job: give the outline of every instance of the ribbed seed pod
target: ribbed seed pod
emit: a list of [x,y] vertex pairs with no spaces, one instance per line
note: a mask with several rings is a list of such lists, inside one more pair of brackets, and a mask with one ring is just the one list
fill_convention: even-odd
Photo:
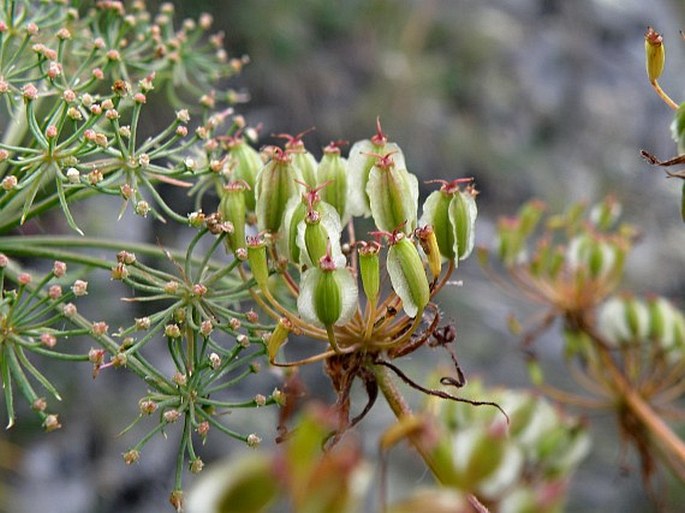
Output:
[[321,195],[322,199],[334,207],[337,211],[341,219],[343,225],[347,224],[351,216],[349,212],[348,203],[348,188],[347,161],[341,156],[340,151],[339,143],[330,143],[324,150],[324,154],[319,164],[317,173],[318,179],[321,184],[328,183],[321,191]]
[[390,240],[390,247],[388,251],[386,266],[394,291],[402,301],[404,311],[410,318],[420,315],[430,299],[430,292],[427,277],[417,249],[413,243],[402,233],[396,233]]
[[417,221],[418,197],[418,179],[405,169],[397,167],[391,155],[385,155],[378,158],[371,170],[366,188],[369,199],[372,216],[377,227],[380,231],[391,232],[400,229],[406,234],[410,234],[416,227]]
[[430,271],[434,278],[436,278],[440,275],[441,267],[441,255],[435,232],[431,225],[426,225],[416,229],[415,234],[427,259]]
[[655,31],[652,27],[648,27],[647,31],[645,34],[645,46],[646,68],[647,75],[650,82],[655,81],[660,77],[663,71],[665,63],[665,48],[662,35]]
[[369,243],[362,241],[358,249],[359,263],[359,270],[361,277],[363,289],[367,298],[370,303],[375,304],[377,301],[380,289],[380,267],[379,258],[380,244],[373,242]]
[[378,155],[392,154],[396,166],[401,169],[406,169],[404,157],[402,151],[398,145],[388,141],[387,137],[382,131],[379,118],[377,121],[377,133],[370,138],[354,143],[350,150],[348,160],[348,202],[351,215],[367,217],[371,216],[370,200],[367,191],[367,186],[371,170],[376,162]]
[[294,136],[287,134],[280,134],[276,136],[287,140],[285,146],[285,150],[291,155],[293,164],[299,169],[301,178],[310,188],[315,188],[321,181],[317,176],[317,162],[313,155],[306,149],[302,138],[313,129],[308,129]]
[[286,205],[291,198],[299,194],[300,186],[297,181],[301,181],[301,176],[297,167],[293,166],[291,157],[285,152],[276,147],[273,157],[260,171],[256,179],[256,211],[259,230],[274,233],[278,232],[283,222]]
[[335,325],[345,324],[352,316],[356,309],[358,293],[356,281],[347,268],[337,266],[333,258],[328,254],[321,259],[319,266],[308,269],[302,276],[300,286],[300,294],[297,299],[298,311],[303,319],[313,324],[329,328]]
[[268,281],[269,273],[267,259],[266,242],[260,237],[247,237],[247,258],[252,274],[260,289],[264,291],[268,290]]
[[477,208],[475,200],[477,193],[471,184],[462,190],[459,184],[465,181],[471,182],[470,179],[460,180],[449,182],[442,182],[441,189],[430,194],[424,203],[423,212],[420,223],[424,225],[432,225],[440,252],[445,259],[452,260],[456,264],[470,255],[474,247],[475,235],[475,223],[477,215]]
[[267,344],[267,350],[270,362],[274,361],[280,348],[287,340],[288,336],[293,330],[293,323],[288,319],[282,316],[276,326],[276,327],[269,337]]
[[232,181],[244,181],[248,186],[243,192],[245,199],[246,206],[249,211],[255,211],[255,183],[257,175],[264,164],[259,153],[253,148],[242,138],[238,137],[229,139],[228,148],[229,164],[232,171]]
[[223,220],[231,222],[233,226],[233,231],[227,234],[227,242],[230,249],[234,252],[239,248],[246,248],[245,235],[246,209],[246,199],[244,193],[248,188],[245,182],[240,181],[230,183],[223,188],[222,195],[218,209],[222,216]]

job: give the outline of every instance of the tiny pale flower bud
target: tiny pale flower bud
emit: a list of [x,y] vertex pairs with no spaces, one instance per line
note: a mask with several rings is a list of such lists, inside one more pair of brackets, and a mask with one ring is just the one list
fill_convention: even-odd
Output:
[[229,321],[229,325],[231,329],[236,330],[240,329],[240,328],[242,324],[240,320],[236,318],[231,318]]
[[91,73],[94,78],[98,80],[103,80],[104,78],[104,72],[99,68],[94,68]]
[[254,398],[254,403],[255,401],[256,406],[260,407],[265,405],[267,400],[265,396],[261,394],[257,394]]
[[58,130],[56,126],[55,125],[51,125],[47,127],[46,132],[45,134],[47,139],[52,139],[57,136]]
[[93,335],[97,336],[101,336],[106,334],[108,330],[109,326],[104,322],[102,321],[98,321],[100,322],[94,322],[92,325],[92,330]]
[[200,329],[201,334],[205,337],[208,337],[212,332],[214,327],[212,321],[208,319],[207,319],[201,322]]
[[259,317],[258,313],[253,310],[249,310],[245,315],[248,322],[253,323],[258,323],[259,321]]
[[202,471],[204,466],[203,462],[200,458],[196,458],[190,462],[190,464],[189,468],[191,472],[192,473],[196,474]]
[[4,149],[0,149],[0,162],[2,162],[9,158],[9,153],[8,151]]
[[164,286],[164,292],[168,294],[176,294],[176,291],[177,293],[179,287],[179,283],[175,281],[168,281]]
[[71,39],[71,33],[68,29],[63,27],[59,29],[56,35],[57,38],[61,40],[66,40]]
[[141,399],[139,402],[139,410],[142,415],[150,415],[156,411],[158,407],[157,403],[155,401],[148,399]]
[[208,421],[204,421],[199,423],[196,429],[196,431],[200,437],[205,438],[206,438],[210,428],[210,425]]
[[169,501],[173,508],[179,513],[183,511],[183,490],[173,490],[170,495]]
[[181,336],[181,332],[179,326],[176,324],[169,324],[165,326],[164,330],[165,336],[166,336],[170,338],[178,338]]
[[96,145],[97,145],[104,148],[108,146],[108,141],[107,136],[103,133],[99,133],[99,132],[95,134],[95,141]]
[[210,365],[213,370],[217,370],[221,365],[221,357],[216,353],[212,352],[209,356]]
[[184,123],[184,124],[189,122],[190,120],[190,115],[188,110],[187,109],[183,109],[176,112],[176,118],[179,122]]
[[117,50],[113,49],[110,49],[106,54],[107,59],[111,61],[119,61],[121,58],[120,54]]
[[62,97],[65,102],[70,103],[74,102],[76,99],[76,94],[73,90],[69,89],[68,89],[63,92],[63,93]]
[[250,346],[250,342],[249,337],[244,334],[240,334],[236,336],[236,341],[241,347],[246,348]]
[[36,35],[39,31],[39,27],[34,23],[33,22],[29,22],[26,26],[26,30],[29,35],[32,36]]
[[130,184],[126,183],[120,186],[120,192],[123,198],[127,200],[131,199],[135,192],[134,188],[133,188]]
[[80,181],[80,173],[77,168],[71,167],[66,171],[66,176],[69,182],[73,184],[79,183]]
[[199,284],[194,284],[192,287],[192,293],[196,296],[200,296],[200,297],[206,294],[208,290],[206,286],[204,284],[198,283]]
[[178,386],[185,386],[187,383],[187,375],[183,373],[179,372],[175,373],[172,379]]
[[89,361],[95,365],[101,365],[104,361],[105,351],[102,349],[91,348],[88,353],[88,357]]
[[31,407],[34,411],[41,412],[45,411],[47,407],[47,403],[46,398],[42,397],[34,400]]
[[120,281],[125,279],[129,276],[129,272],[126,266],[122,263],[118,263],[116,266],[111,269],[111,279],[113,280]]
[[23,98],[27,102],[35,100],[38,96],[38,89],[32,84],[30,83],[25,85],[22,89]]
[[140,456],[140,454],[138,450],[132,449],[122,454],[123,458],[126,465],[131,465],[135,463],[139,460]]
[[46,432],[51,432],[61,428],[62,426],[59,419],[58,415],[54,414],[48,414],[43,422],[43,426]]
[[87,295],[88,282],[86,281],[80,280],[76,280],[71,288],[71,289],[75,296],[82,296]]
[[178,410],[174,409],[170,409],[172,410],[168,410],[163,413],[163,418],[166,423],[173,423],[179,420],[181,416],[181,414]]
[[32,281],[32,277],[29,273],[23,272],[17,276],[17,280],[20,285],[27,285]]
[[7,256],[5,254],[1,253],[0,254],[0,269],[7,267],[8,263],[9,265],[9,260]]
[[69,318],[74,317],[77,313],[77,307],[72,303],[68,303],[63,306],[62,312],[63,311],[64,316]]
[[60,298],[62,294],[62,287],[59,285],[51,285],[48,291],[48,295],[52,300],[56,300]]
[[47,76],[52,80],[53,80],[58,77],[62,74],[62,65],[59,63],[54,61],[49,64],[47,72]]
[[13,175],[9,175],[4,178],[3,179],[1,183],[2,188],[6,191],[10,191],[12,190],[17,186],[18,182],[17,178]]
[[119,119],[120,116],[118,111],[115,109],[110,109],[105,112],[105,117],[109,120],[111,121]]
[[48,348],[54,348],[57,343],[57,340],[55,336],[49,333],[44,333],[40,335],[40,340],[43,345]]
[[88,175],[88,182],[92,185],[96,185],[101,182],[104,178],[102,172],[96,169],[96,170],[91,171]]
[[124,138],[129,139],[131,136],[131,131],[130,126],[126,125],[127,126],[121,126],[118,131],[120,136]]
[[124,353],[118,353],[111,358],[111,362],[112,366],[116,368],[125,367],[127,363],[127,355]]
[[271,394],[271,398],[275,403],[276,404],[281,407],[285,405],[287,400],[286,398],[286,394],[284,392],[277,388],[275,388]]
[[147,217],[147,216],[150,211],[150,206],[148,202],[144,200],[143,200],[136,202],[134,209],[136,213],[137,214],[143,217]]
[[246,439],[246,443],[250,448],[254,448],[258,446],[259,446],[262,441],[260,437],[253,433],[253,434],[248,435]]

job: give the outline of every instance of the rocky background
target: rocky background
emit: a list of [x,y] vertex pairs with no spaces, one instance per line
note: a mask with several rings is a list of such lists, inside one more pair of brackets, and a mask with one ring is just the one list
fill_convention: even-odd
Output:
[[[513,213],[523,201],[537,196],[559,211],[576,199],[592,202],[612,193],[624,206],[624,219],[641,227],[641,243],[628,263],[625,287],[641,293],[658,292],[674,299],[682,308],[685,295],[685,228],[678,213],[680,186],[646,164],[638,154],[642,147],[666,159],[676,152],[668,131],[672,113],[652,92],[644,72],[643,34],[648,24],[666,35],[668,65],[660,83],[678,102],[685,98],[685,45],[677,31],[685,25],[685,3],[675,0],[403,0],[300,0],[238,0],[175,2],[179,18],[210,11],[225,34],[230,56],[249,54],[252,62],[233,86],[250,92],[251,102],[238,108],[252,124],[263,122],[263,135],[317,128],[304,139],[316,153],[332,139],[358,140],[372,135],[376,116],[380,116],[387,133],[404,148],[409,169],[423,179],[475,176],[480,192],[477,243],[491,243],[496,217]],[[67,400],[61,407],[64,429],[48,435],[41,434],[27,411],[20,427],[0,438],[0,459],[11,462],[3,472],[1,512],[98,513],[167,511],[166,497],[171,486],[176,432],[150,443],[137,466],[127,468],[120,457],[137,435],[116,436],[137,414],[137,400],[146,391],[123,373],[104,373],[94,382],[86,365],[55,379]],[[480,376],[490,385],[525,386],[529,383],[517,341],[505,328],[508,313],[534,317],[535,311],[491,284],[472,258],[457,273],[464,285],[443,292],[442,307],[458,328],[458,356],[467,376]],[[567,512],[655,510],[640,483],[638,461],[622,449],[611,417],[592,418],[594,449],[574,480]],[[395,450],[390,459],[392,495],[401,496],[403,487],[431,483],[418,459],[408,450]],[[382,406],[360,425],[370,456],[376,455],[375,438],[391,418]],[[156,240],[150,221],[116,226],[120,238]],[[424,350],[406,365],[408,372],[420,377],[441,358]],[[268,413],[257,420],[236,415],[235,422],[258,429],[267,443],[275,435]],[[542,341],[541,352],[554,370],[561,343],[553,333]],[[226,439],[225,445],[214,443],[203,457],[207,461],[227,455],[237,445]],[[97,289],[111,293],[108,276],[92,282],[91,309],[98,310]],[[321,377],[314,369],[305,376],[312,381]]]

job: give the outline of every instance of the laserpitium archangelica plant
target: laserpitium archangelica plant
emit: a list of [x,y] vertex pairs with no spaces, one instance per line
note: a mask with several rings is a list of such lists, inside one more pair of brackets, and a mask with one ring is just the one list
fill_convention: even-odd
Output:
[[[354,511],[369,475],[358,445],[345,433],[363,419],[381,394],[398,419],[379,441],[383,451],[408,438],[444,488],[415,493],[391,509],[396,512],[449,507],[449,511],[560,511],[570,477],[589,444],[583,424],[529,393],[463,387],[465,380],[453,350],[454,326],[444,322],[435,298],[474,249],[477,192],[472,177],[431,181],[435,189],[420,206],[418,179],[408,170],[401,148],[387,137],[377,119],[375,135],[352,145],[344,158],[342,142],[331,142],[318,160],[304,145],[305,134],[281,136],[285,144],[255,149],[259,131],[234,110],[245,94],[220,88],[223,79],[239,73],[247,58],[228,58],[220,34],[210,35],[211,15],[175,24],[169,3],[153,16],[142,2],[101,1],[92,3],[3,1],[0,15],[0,369],[9,428],[16,423],[15,401],[20,395],[36,412],[48,432],[61,426],[55,403],[61,396],[51,381],[48,361],[84,362],[95,377],[104,372],[132,372],[144,381],[147,393],[139,399],[139,422],[152,424],[148,432],[123,453],[126,464],[136,463],[150,438],[176,428],[180,433],[171,504],[183,508],[183,473],[202,471],[201,445],[220,432],[255,448],[262,438],[239,430],[224,413],[237,409],[278,405],[280,452],[236,461],[207,479],[188,506],[196,511],[261,511],[280,499],[297,511]],[[589,228],[576,219],[561,224],[574,237],[564,258],[552,245],[528,269],[519,256],[540,215],[538,204],[530,204],[519,221],[502,224],[499,253],[513,275],[555,307],[551,315],[563,316],[576,353],[600,367],[587,366],[586,374],[610,367],[612,381],[589,375],[608,386],[629,387],[620,365],[609,366],[611,334],[593,330],[585,312],[598,306],[617,287],[630,233],[604,234],[604,220]],[[181,250],[91,237],[81,215],[104,195],[121,199],[119,218],[137,216],[175,225],[190,235]],[[102,270],[129,290],[128,303],[146,304],[146,313],[113,330],[104,307],[100,319],[88,319],[77,311],[89,291],[86,271]],[[677,312],[664,301],[639,307],[664,321],[642,331],[662,341],[663,351],[650,352],[662,369],[678,368],[667,351],[682,345]],[[321,364],[338,397],[331,408],[309,407],[297,415],[299,366]],[[426,346],[444,348],[450,367],[423,381],[402,370],[402,358]],[[58,215],[75,235],[28,235]],[[257,375],[264,366],[283,373],[284,389],[265,390]],[[402,385],[425,393],[426,407],[413,413],[399,391]],[[170,202],[164,188],[186,189],[195,205],[184,210]],[[167,122],[159,131],[151,129],[150,104],[161,99]],[[234,391],[247,378],[260,390],[247,398]],[[368,398],[364,405],[352,404],[353,384],[360,383]],[[93,348],[79,353],[72,339],[88,336]],[[674,386],[668,379],[652,393],[673,396]],[[605,309],[640,309],[618,299]],[[293,360],[287,340],[307,353]],[[111,259],[94,256],[92,250],[112,252]],[[359,228],[376,225],[366,234]]]

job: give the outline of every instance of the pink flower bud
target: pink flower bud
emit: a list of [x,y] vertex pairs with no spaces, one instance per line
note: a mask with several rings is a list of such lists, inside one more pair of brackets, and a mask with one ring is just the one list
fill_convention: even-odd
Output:
[[23,272],[25,273],[20,273],[17,278],[18,283],[21,285],[27,285],[31,282],[32,278],[32,276],[28,273]]
[[[11,175],[4,177],[1,183],[2,188],[6,191],[10,191],[16,187],[18,182],[16,177],[14,175]],[[4,159],[0,159],[0,161],[2,160]]]
[[63,310],[63,315],[68,318],[73,317],[77,314],[77,310],[76,306],[72,303],[68,303],[64,305]]
[[62,40],[66,40],[71,39],[71,33],[68,29],[64,28],[61,28],[57,33],[56,35],[58,39]]
[[163,418],[165,422],[169,423],[173,423],[179,420],[181,416],[181,414],[178,410],[173,409],[169,410],[168,410],[163,413]]
[[53,335],[49,333],[44,333],[40,336],[40,340],[43,345],[48,348],[52,348],[56,345],[57,341],[56,337]]
[[48,296],[53,300],[57,300],[62,294],[62,290],[61,286],[57,285],[52,285],[48,290]]
[[94,322],[92,325],[92,331],[93,335],[97,336],[101,336],[106,334],[108,330],[109,326],[104,322],[102,321],[98,321],[100,322]]
[[55,277],[62,277],[66,273],[67,267],[66,263],[59,261],[55,261],[53,265],[53,273]]
[[48,139],[52,139],[57,136],[58,130],[56,126],[54,125],[49,125],[46,130],[46,134],[45,134]]
[[35,100],[38,96],[38,91],[36,87],[32,84],[30,83],[24,86],[22,90],[24,100],[28,102],[29,101]]

